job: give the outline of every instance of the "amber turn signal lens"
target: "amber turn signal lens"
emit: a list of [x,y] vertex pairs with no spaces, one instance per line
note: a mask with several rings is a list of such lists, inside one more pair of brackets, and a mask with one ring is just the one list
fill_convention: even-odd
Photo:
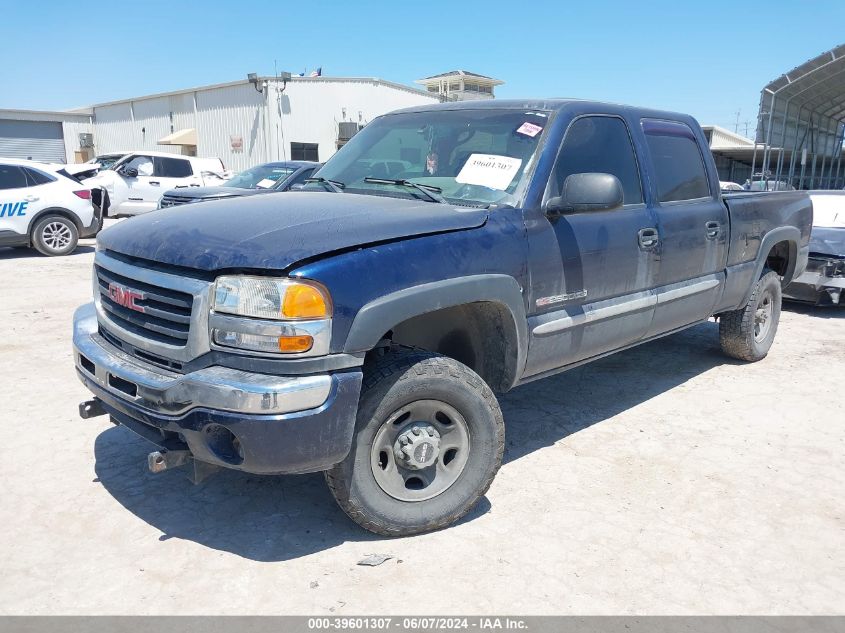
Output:
[[283,336],[279,337],[278,341],[279,351],[287,353],[301,353],[310,350],[313,345],[313,338],[309,335],[297,335],[295,336]]
[[301,284],[296,284],[288,287],[285,293],[282,308],[283,317],[290,318],[302,319],[311,318],[322,318],[328,316],[328,310],[325,298],[321,292],[316,288],[312,286]]

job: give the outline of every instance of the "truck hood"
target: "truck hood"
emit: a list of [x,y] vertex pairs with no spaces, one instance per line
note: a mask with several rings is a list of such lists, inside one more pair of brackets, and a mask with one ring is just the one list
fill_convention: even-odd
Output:
[[374,243],[430,234],[475,228],[484,225],[488,210],[389,197],[327,192],[288,192],[283,195],[253,196],[166,208],[123,221],[100,233],[98,243],[100,247],[133,257],[208,271],[227,269],[286,269],[296,262],[326,253]]

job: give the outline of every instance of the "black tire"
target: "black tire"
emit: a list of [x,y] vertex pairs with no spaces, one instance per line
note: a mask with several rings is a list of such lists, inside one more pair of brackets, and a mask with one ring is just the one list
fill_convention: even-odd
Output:
[[47,256],[59,256],[66,255],[74,251],[77,245],[79,237],[78,230],[74,222],[66,217],[58,215],[49,215],[37,221],[32,230],[31,239],[33,247],[40,253]]
[[765,269],[757,282],[746,306],[740,309],[720,314],[719,322],[720,344],[722,351],[729,356],[744,361],[755,362],[765,358],[771,348],[778,326],[781,311],[782,295],[781,280],[775,271]]
[[[386,536],[405,536],[441,529],[464,517],[487,491],[501,464],[504,447],[504,420],[496,398],[484,381],[465,365],[449,358],[419,350],[395,347],[365,364],[363,384],[352,447],[346,459],[325,473],[326,482],[339,505],[351,519],[369,531]],[[466,460],[457,475],[446,475],[454,481],[435,496],[420,500],[400,500],[388,493],[376,479],[375,442],[382,429],[396,424],[391,416],[405,408],[409,410],[421,403],[438,403],[452,410],[466,429],[466,453],[460,457]],[[440,462],[448,464],[447,452],[436,456],[430,469],[440,468]],[[389,459],[398,460],[393,453]],[[408,424],[416,424],[410,417]]]

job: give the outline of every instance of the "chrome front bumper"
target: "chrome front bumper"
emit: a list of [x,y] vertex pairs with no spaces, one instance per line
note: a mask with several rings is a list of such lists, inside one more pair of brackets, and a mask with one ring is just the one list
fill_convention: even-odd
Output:
[[332,379],[330,375],[288,377],[256,373],[216,366],[182,374],[140,361],[113,346],[98,333],[97,315],[94,304],[90,303],[79,308],[74,315],[73,338],[75,364],[80,376],[92,381],[116,398],[162,415],[179,416],[194,408],[203,408],[245,414],[273,415],[315,409],[326,402],[332,389]]

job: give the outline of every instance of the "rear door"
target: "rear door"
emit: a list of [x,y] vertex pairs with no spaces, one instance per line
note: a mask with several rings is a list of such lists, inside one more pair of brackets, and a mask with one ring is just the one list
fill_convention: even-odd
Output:
[[153,175],[150,180],[150,190],[157,206],[158,201],[163,193],[168,189],[202,185],[202,180],[199,174],[195,173],[194,166],[188,158],[166,157],[156,156],[153,158],[154,164]]
[[654,214],[657,220],[658,242],[655,250],[654,285],[657,295],[654,319],[645,337],[655,336],[707,318],[711,314],[724,280],[729,229],[727,208],[721,200],[718,187],[707,172],[705,160],[701,150],[703,139],[697,137],[692,127],[682,122],[651,119],[642,119],[641,126],[648,155]]
[[550,252],[546,245],[553,239],[556,243],[555,253],[541,265],[548,271],[531,271],[534,278],[554,277],[553,269],[560,275],[555,284],[544,287],[532,283],[532,307],[538,312],[529,319],[532,333],[525,375],[534,375],[605,353],[634,343],[643,337],[651,324],[655,300],[651,290],[653,256],[651,243],[640,244],[638,235],[656,231],[654,218],[644,199],[640,170],[627,123],[620,116],[596,114],[577,117],[567,128],[546,192],[545,200],[558,195],[567,177],[573,174],[594,172],[611,174],[619,178],[624,190],[624,207],[611,211],[574,213],[558,217],[537,219],[547,230],[530,229],[529,251]]

